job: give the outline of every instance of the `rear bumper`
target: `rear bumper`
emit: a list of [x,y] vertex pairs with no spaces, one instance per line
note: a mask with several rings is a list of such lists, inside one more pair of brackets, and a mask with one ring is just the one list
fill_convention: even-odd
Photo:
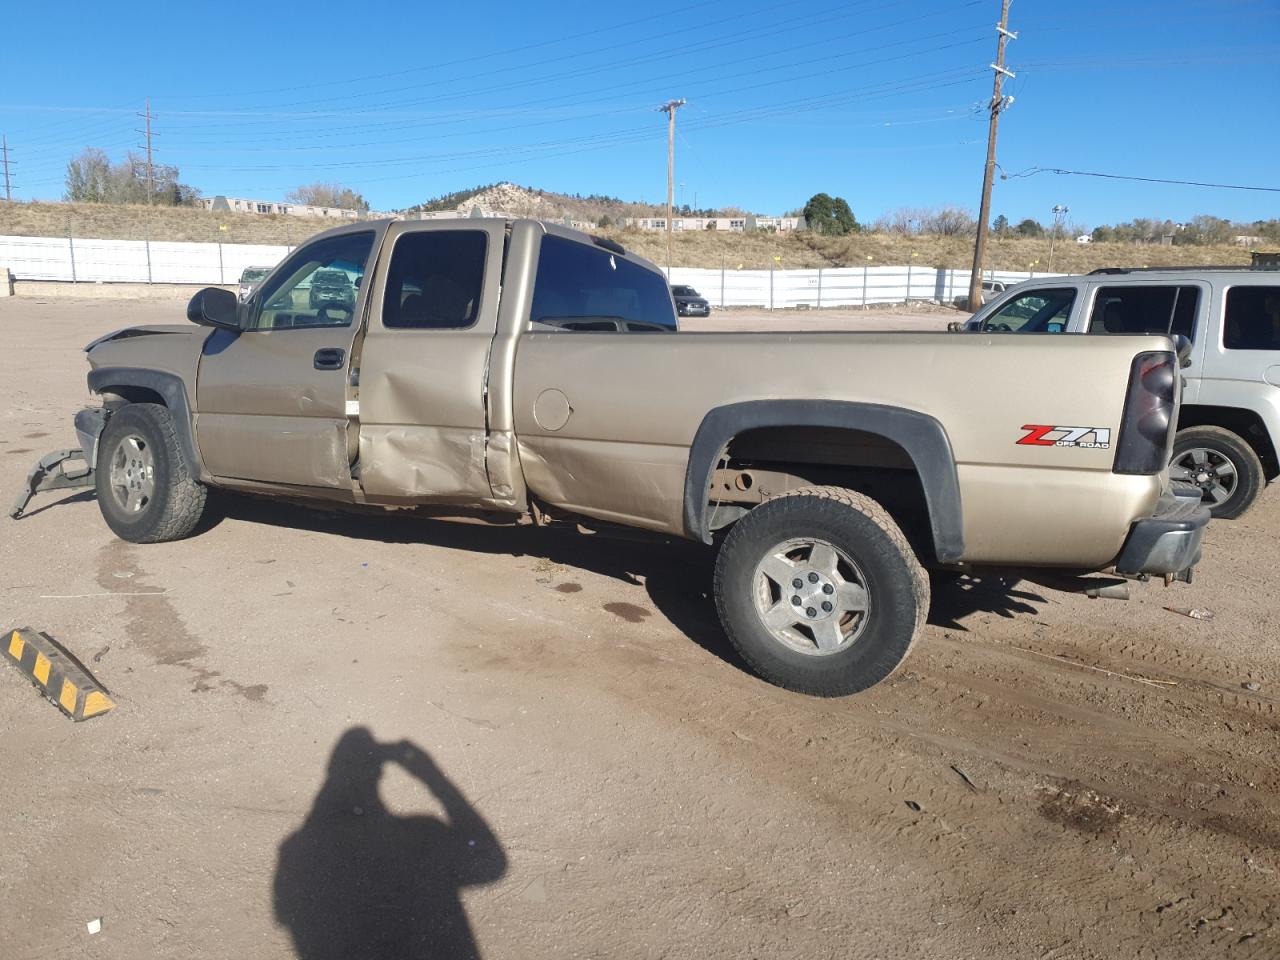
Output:
[[1193,567],[1201,559],[1201,543],[1204,530],[1210,519],[1210,510],[1200,503],[1199,497],[1179,496],[1173,491],[1160,498],[1155,515],[1134,522],[1115,565],[1116,571],[1122,574],[1146,574],[1163,575],[1180,573]]

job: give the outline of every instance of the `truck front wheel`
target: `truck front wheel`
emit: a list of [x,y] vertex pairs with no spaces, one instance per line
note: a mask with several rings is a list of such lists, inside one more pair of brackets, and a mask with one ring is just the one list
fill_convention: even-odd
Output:
[[170,411],[161,404],[139,403],[124,406],[111,415],[98,443],[95,483],[100,510],[108,526],[119,538],[136,543],[153,543],[181,539],[195,530],[205,507],[207,489],[196,480],[182,452]]
[[898,525],[880,505],[864,495],[840,487],[811,487],[800,489],[756,507],[734,525],[720,549],[715,570],[715,599],[725,633],[746,662],[764,679],[791,690],[819,696],[844,696],[869,688],[892,674],[907,656],[928,612],[929,580]]

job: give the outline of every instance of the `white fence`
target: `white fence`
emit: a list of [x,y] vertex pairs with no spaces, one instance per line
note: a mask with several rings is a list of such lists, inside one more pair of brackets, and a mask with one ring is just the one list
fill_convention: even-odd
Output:
[[138,241],[0,236],[0,265],[8,268],[16,280],[43,280],[81,282],[121,282],[207,284],[236,284],[244,267],[251,266],[273,266],[293,248],[287,246],[182,242]]
[[[670,272],[671,283],[692,286],[715,307],[752,306],[780,309],[803,307],[865,306],[920,301],[953,302],[967,297],[971,271],[906,265],[788,270],[722,270],[673,267]],[[1057,274],[995,271],[985,271],[982,278],[1010,285],[1039,276],[1052,276]]]
[[[231,285],[237,283],[244,267],[275,265],[293,248],[288,246],[183,242],[138,241],[0,236],[0,265],[8,268],[16,280],[43,280],[98,283],[127,282]],[[915,300],[950,302],[967,297],[970,271],[918,266],[867,266],[863,267],[786,270],[757,270],[672,268],[671,282],[694,287],[716,307],[751,306],[779,309],[807,306],[812,308],[900,303]],[[986,272],[983,278],[1010,284],[1048,273]]]

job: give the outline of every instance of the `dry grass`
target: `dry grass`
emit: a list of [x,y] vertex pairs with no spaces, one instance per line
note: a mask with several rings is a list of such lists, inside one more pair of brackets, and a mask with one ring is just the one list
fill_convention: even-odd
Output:
[[[336,222],[322,218],[217,213],[187,208],[50,203],[0,204],[0,235],[281,244],[295,245]],[[969,268],[972,257],[972,238],[868,233],[839,238],[806,234],[737,233],[702,231],[674,235],[672,263],[691,267],[764,269],[772,262],[781,269],[841,266],[917,264],[926,267]],[[1162,246],[1119,244],[1078,245],[1070,240],[1056,244],[1051,268],[1058,272],[1083,272],[1103,266],[1181,266],[1199,264],[1248,264],[1248,251],[1237,246]],[[1020,271],[1050,271],[1048,239],[992,238],[986,264],[989,269]],[[607,230],[603,232],[659,264],[666,263],[665,235],[661,232]]]

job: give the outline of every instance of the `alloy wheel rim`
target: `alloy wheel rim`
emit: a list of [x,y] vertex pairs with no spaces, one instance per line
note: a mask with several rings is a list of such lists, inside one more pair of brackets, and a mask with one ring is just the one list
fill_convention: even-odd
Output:
[[1202,501],[1215,505],[1224,504],[1237,491],[1239,479],[1237,468],[1231,460],[1219,452],[1210,448],[1196,447],[1184,451],[1175,458],[1170,470],[1170,478],[1189,482],[1201,489]]
[[143,437],[134,434],[123,437],[116,445],[109,460],[108,486],[117,504],[127,514],[138,514],[146,508],[153,498],[155,489],[154,470],[154,460],[150,446]]
[[827,541],[815,538],[792,538],[777,544],[756,564],[752,579],[752,592],[755,610],[761,622],[773,639],[788,649],[810,656],[828,656],[843,651],[856,642],[865,630],[870,611],[870,597],[865,576],[848,554]]

